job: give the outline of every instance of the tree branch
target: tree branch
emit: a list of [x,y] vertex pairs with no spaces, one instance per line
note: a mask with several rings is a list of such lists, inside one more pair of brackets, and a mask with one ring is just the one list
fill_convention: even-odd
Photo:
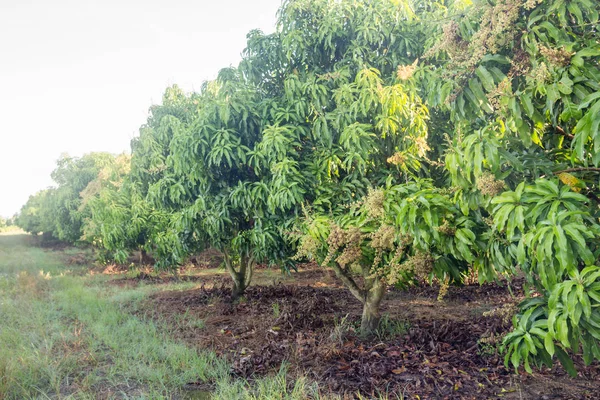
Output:
[[226,269],[236,284],[240,281],[238,272],[235,269],[232,264],[231,259],[229,255],[226,251],[223,251],[224,260]]
[[575,168],[571,168],[555,172],[553,174],[557,175],[561,173],[580,172],[600,172],[600,168],[596,167],[577,167]]
[[245,286],[249,286],[251,282],[253,275],[254,268],[255,262],[255,258],[251,255],[248,260],[247,270],[246,268],[244,280]]
[[554,129],[555,127],[556,132],[572,140],[573,138],[574,140],[574,135],[566,132],[563,128],[559,126],[555,126]]
[[371,290],[374,286],[376,282],[377,278],[372,275],[370,266],[361,264],[361,271],[363,276],[364,282],[364,287],[365,297],[368,297]]
[[340,280],[347,286],[350,291],[363,305],[366,300],[365,296],[363,292],[352,278],[343,270],[340,267],[337,263],[333,263],[333,268],[337,275]]

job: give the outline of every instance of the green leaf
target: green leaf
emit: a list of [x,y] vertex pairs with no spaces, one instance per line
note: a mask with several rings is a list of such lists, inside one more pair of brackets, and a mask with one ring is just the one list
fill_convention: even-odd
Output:
[[480,65],[475,71],[477,75],[480,79],[486,91],[491,92],[495,90],[495,85],[493,77],[489,71],[482,65]]
[[527,94],[523,93],[520,97],[521,103],[526,114],[529,118],[532,118],[535,110],[530,96]]
[[557,321],[557,328],[556,332],[558,340],[566,347],[569,348],[570,346],[569,340],[568,336],[569,332],[566,316],[562,315],[564,316],[559,317]]
[[561,364],[565,369],[568,374],[572,377],[576,377],[577,376],[577,372],[574,366],[574,364],[572,360],[566,352],[560,347],[556,347],[556,354]]
[[551,357],[553,356],[555,352],[554,339],[551,333],[549,332],[545,335],[544,340],[544,346],[546,350],[550,355]]

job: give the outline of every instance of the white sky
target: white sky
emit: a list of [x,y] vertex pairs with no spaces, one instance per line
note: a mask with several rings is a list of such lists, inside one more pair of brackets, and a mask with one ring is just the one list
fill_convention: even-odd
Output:
[[215,78],[219,69],[239,62],[248,31],[257,28],[269,33],[274,31],[279,0],[0,0],[0,216],[9,216],[18,211],[30,195],[53,184],[50,176],[57,158],[65,152],[76,157],[92,151],[107,151],[117,153],[129,150],[129,143],[146,119],[149,106],[160,102],[164,88],[175,83],[188,92],[199,87],[203,81]]

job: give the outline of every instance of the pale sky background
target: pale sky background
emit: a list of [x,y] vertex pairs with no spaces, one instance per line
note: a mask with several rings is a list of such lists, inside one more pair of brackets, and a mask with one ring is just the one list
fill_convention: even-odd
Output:
[[147,118],[149,106],[160,102],[165,88],[175,83],[187,91],[198,89],[204,80],[215,78],[220,68],[239,64],[249,30],[257,28],[269,33],[275,30],[276,14],[282,0],[32,0],[0,0],[0,216],[11,216],[26,202],[29,195],[53,184],[50,174],[62,152],[76,157],[94,151],[129,152],[129,144]]

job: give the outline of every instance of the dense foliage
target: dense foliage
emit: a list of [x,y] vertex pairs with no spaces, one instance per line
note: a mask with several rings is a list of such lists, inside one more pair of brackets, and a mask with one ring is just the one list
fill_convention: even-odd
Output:
[[6,218],[0,217],[0,227],[2,228],[11,226],[15,223],[14,222],[13,218]]
[[234,283],[234,298],[244,293],[256,263],[269,262],[290,269],[297,260],[311,258],[332,269],[364,306],[362,330],[367,335],[378,327],[380,306],[388,285],[405,286],[422,277],[459,285],[467,274],[476,274],[482,282],[524,274],[529,284],[514,320],[514,330],[504,339],[507,366],[551,364],[555,355],[570,373],[575,373],[568,353],[582,353],[586,364],[600,358],[599,176],[600,168],[600,3],[589,0],[439,0],[288,0],[282,4],[276,33],[249,32],[247,47],[237,68],[224,68],[215,81],[205,83],[198,93],[186,94],[175,86],[166,90],[162,105],[152,107],[148,120],[132,144],[132,160],[96,157],[61,160],[54,177],[59,186],[32,197],[21,213],[18,223],[30,232],[48,231],[66,241],[83,237],[103,249],[104,258],[123,261],[132,249],[151,253],[160,267],[177,266],[190,255],[209,246],[219,249]]
[[71,157],[64,155],[57,162],[57,167],[52,173],[52,177],[57,186],[41,191],[30,197],[28,201],[22,208],[16,222],[23,229],[34,234],[42,232],[46,235],[63,241],[72,242],[78,241],[82,237],[84,221],[89,215],[89,210],[80,194],[85,190],[88,185],[97,178],[102,169],[114,161],[114,156],[107,153],[91,153],[79,158]]
[[15,225],[15,219],[14,217],[6,218],[0,217],[0,232],[1,232],[18,229]]
[[[439,37],[425,53],[432,64],[425,73],[424,87],[428,105],[446,113],[450,124],[450,147],[446,153],[445,163],[455,194],[455,199],[463,214],[474,221],[485,221],[489,227],[474,237],[478,250],[473,265],[485,279],[490,279],[500,273],[523,271],[531,285],[531,298],[522,303],[515,319],[515,330],[506,337],[507,359],[516,367],[522,362],[530,372],[530,362],[550,364],[555,354],[571,374],[575,372],[565,350],[582,351],[587,364],[600,355],[599,297],[598,238],[598,183],[600,103],[599,68],[598,3],[586,1],[529,1],[501,0],[482,7],[464,9],[465,18],[451,18],[439,28]],[[442,18],[460,10],[450,8],[436,15]]]

